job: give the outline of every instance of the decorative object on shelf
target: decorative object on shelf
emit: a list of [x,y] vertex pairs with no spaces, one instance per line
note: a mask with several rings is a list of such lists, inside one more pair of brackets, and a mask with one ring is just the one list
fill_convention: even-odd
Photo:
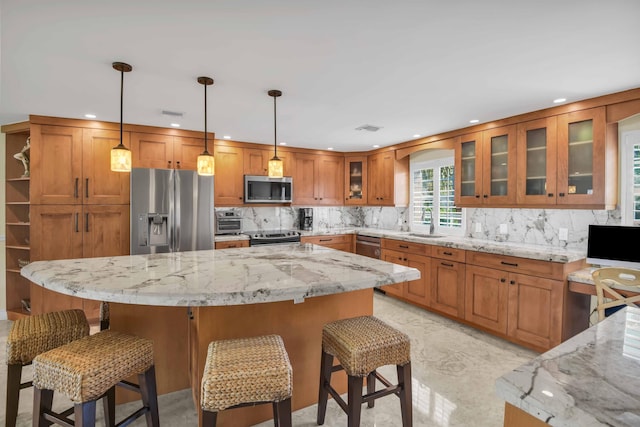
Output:
[[22,299],[21,302],[21,304],[25,312],[30,313],[31,313],[30,299]]
[[29,164],[29,156],[28,152],[30,148],[30,137],[27,137],[25,146],[22,149],[20,153],[17,153],[13,155],[14,158],[22,162],[25,170],[22,178],[30,177]]
[[281,96],[282,92],[279,90],[269,90],[268,93],[269,96],[273,97],[274,103],[274,157],[269,160],[268,165],[268,176],[271,178],[283,178],[283,161],[277,157],[277,132],[276,109],[276,98]]
[[197,157],[197,171],[198,175],[209,176],[213,176],[215,168],[214,156],[209,153],[207,149],[207,85],[213,85],[214,81],[211,77],[197,77],[197,81],[204,86],[204,152]]
[[27,266],[29,263],[30,265],[30,260],[28,260],[18,259],[18,266],[21,268]]
[[132,71],[132,66],[122,62],[115,62],[111,64],[113,68],[121,73],[120,111],[120,143],[111,150],[111,171],[118,172],[131,172],[131,151],[123,145],[123,91],[124,73]]

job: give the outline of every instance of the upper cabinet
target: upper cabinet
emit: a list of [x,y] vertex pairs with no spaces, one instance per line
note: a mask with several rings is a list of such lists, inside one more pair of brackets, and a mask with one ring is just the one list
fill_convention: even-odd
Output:
[[[197,158],[204,150],[204,138],[181,137],[163,134],[131,132],[132,166],[136,168],[155,168],[172,169],[197,170]],[[213,140],[211,140],[208,148],[213,147]]]
[[243,204],[243,196],[244,192],[243,187],[244,183],[243,176],[243,149],[239,147],[229,146],[216,144],[214,148],[215,167],[214,190],[214,206],[238,206]]
[[367,156],[358,156],[354,157],[348,156],[345,159],[345,179],[344,186],[345,200],[344,205],[367,205]]
[[340,156],[295,153],[293,157],[294,163],[293,188],[293,202],[297,205],[342,205],[343,196],[344,174],[344,158]]
[[[264,176],[268,175],[268,162],[274,155],[273,149],[245,148],[243,150],[243,171],[244,175],[260,175]],[[291,176],[293,168],[292,165],[292,160],[288,152],[284,152],[279,150],[277,154],[283,163],[283,176]]]
[[403,159],[397,160],[395,156],[395,151],[385,151],[368,156],[368,168],[367,172],[368,178],[368,197],[367,195],[368,205],[389,206],[397,206],[399,207],[408,206],[409,200],[409,156],[404,157]]
[[550,117],[517,124],[517,203],[542,206],[556,204],[556,184],[557,154],[556,150],[557,142],[557,117]]

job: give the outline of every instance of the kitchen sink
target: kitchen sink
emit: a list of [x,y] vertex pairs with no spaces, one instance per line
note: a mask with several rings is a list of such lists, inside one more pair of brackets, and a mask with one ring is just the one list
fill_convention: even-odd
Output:
[[442,235],[433,234],[419,233],[414,233],[412,232],[408,234],[411,236],[423,238],[438,238],[445,237]]

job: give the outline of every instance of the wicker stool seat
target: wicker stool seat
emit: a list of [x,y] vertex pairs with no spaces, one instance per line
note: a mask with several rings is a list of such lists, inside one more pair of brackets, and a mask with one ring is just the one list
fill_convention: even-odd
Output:
[[[400,398],[403,427],[412,426],[411,375],[410,341],[408,336],[383,322],[374,316],[361,316],[327,323],[323,328],[321,366],[317,422],[321,426],[324,422],[329,393],[347,414],[349,427],[359,426],[360,420],[361,405],[366,402],[372,408],[376,399],[393,393]],[[330,384],[332,372],[344,370],[348,377],[348,404]],[[384,365],[397,365],[398,384],[394,386],[375,370]],[[375,392],[375,380],[382,382],[386,388]],[[367,394],[362,395],[363,377],[367,377]],[[339,365],[333,366],[334,356],[339,360]]]
[[19,390],[31,386],[31,382],[21,383],[22,367],[30,364],[37,355],[89,335],[89,325],[82,310],[66,310],[29,316],[18,319],[13,323],[7,339],[7,362],[8,366],[6,412],[7,417],[6,426],[14,427],[16,423],[19,400]]
[[292,368],[282,338],[276,334],[256,337],[214,341],[209,344],[201,386],[201,407],[203,411],[203,422],[205,426],[215,426],[218,412],[223,410],[250,405],[265,403],[273,403],[275,425],[282,427],[291,427]]
[[74,414],[75,426],[95,426],[95,404],[97,399],[105,397],[105,416],[107,425],[111,426],[115,425],[115,385],[123,385],[128,388],[137,388],[137,386],[123,381],[128,377],[137,374],[140,382],[139,390],[142,396],[143,408],[127,418],[136,418],[145,413],[148,426],[159,426],[152,343],[150,340],[114,331],[106,330],[72,342],[39,355],[33,360],[34,368],[33,382],[34,386],[34,420],[37,415],[39,425],[47,425],[51,422],[58,423],[73,422],[66,418],[72,411],[56,414],[51,411],[51,403],[54,391],[63,394],[74,403]]

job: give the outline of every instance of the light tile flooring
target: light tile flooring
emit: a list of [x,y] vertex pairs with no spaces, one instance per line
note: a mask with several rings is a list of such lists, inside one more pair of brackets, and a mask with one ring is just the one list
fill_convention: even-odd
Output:
[[[502,427],[504,402],[495,396],[494,385],[496,378],[534,357],[535,353],[442,317],[376,293],[374,301],[374,314],[395,327],[409,334],[412,344],[413,406],[414,426],[421,427],[470,426],[477,427]],[[186,390],[159,397],[160,417],[162,426],[197,426],[197,417],[191,398],[190,391]],[[377,400],[374,408],[370,409],[363,405],[361,427],[395,427],[401,425],[399,402],[393,395]],[[31,426],[31,388],[21,392],[18,427]],[[293,426],[306,427],[316,426],[316,405],[296,411],[293,416]],[[325,425],[329,427],[346,426],[346,416],[334,401],[329,400]],[[0,375],[1,426],[5,424],[6,370],[3,366]],[[0,321],[0,345],[4,346],[11,323],[7,321]],[[384,367],[379,371],[393,382],[396,378],[395,367]],[[65,408],[69,403],[62,399],[54,399],[54,406]],[[132,426],[145,426],[144,417],[134,422]],[[6,353],[1,351],[2,366],[6,364]],[[272,420],[258,425],[262,427],[273,426]]]

